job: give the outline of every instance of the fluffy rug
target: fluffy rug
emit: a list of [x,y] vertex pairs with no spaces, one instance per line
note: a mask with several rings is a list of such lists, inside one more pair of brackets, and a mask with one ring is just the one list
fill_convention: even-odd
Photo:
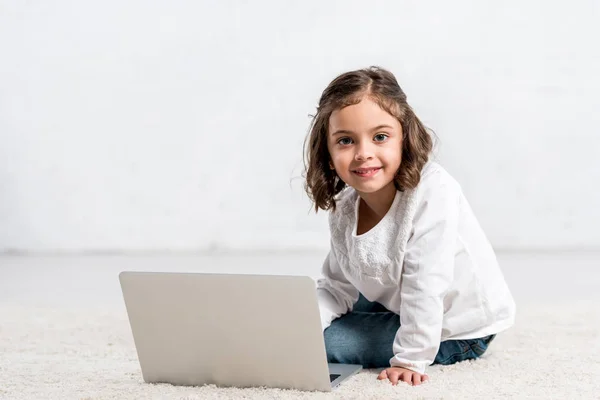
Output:
[[368,370],[352,378],[330,394],[259,388],[249,389],[224,389],[213,386],[195,387],[176,387],[165,384],[151,385],[143,382],[129,326],[124,312],[72,309],[54,309],[0,304],[0,399],[136,399],[145,398],[178,399],[379,399],[387,398],[409,399],[504,399],[508,398],[531,399],[600,399],[600,315],[594,302],[578,304],[548,305],[520,307],[516,327],[498,336],[486,356],[475,362],[467,362],[445,367],[429,367],[430,382],[418,387],[401,384],[395,387],[386,382],[376,380],[377,371]]

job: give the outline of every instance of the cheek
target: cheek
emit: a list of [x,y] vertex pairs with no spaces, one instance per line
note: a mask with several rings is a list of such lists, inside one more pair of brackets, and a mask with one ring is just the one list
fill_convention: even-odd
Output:
[[401,151],[395,147],[393,148],[386,149],[385,156],[385,158],[388,164],[392,164],[393,165],[397,164],[399,167],[399,165],[401,161]]
[[333,162],[336,163],[343,163],[347,162],[347,152],[339,151],[337,151],[333,150],[335,151],[330,151],[330,156]]

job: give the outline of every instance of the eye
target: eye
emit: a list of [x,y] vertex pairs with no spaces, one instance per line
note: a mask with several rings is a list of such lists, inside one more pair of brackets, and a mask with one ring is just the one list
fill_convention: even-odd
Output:
[[348,145],[352,143],[352,139],[348,137],[342,137],[336,142],[339,144],[344,145]]
[[386,134],[380,133],[374,136],[374,140],[377,142],[381,142],[385,141],[388,137],[388,135]]

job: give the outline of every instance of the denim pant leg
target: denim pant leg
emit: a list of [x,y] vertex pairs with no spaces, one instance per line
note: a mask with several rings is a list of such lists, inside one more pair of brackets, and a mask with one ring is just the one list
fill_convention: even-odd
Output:
[[[400,319],[398,315],[387,310],[379,304],[369,302],[361,295],[352,312],[348,313],[333,321],[324,333],[328,362],[332,363],[359,364],[366,368],[382,368],[389,367],[389,362],[393,355],[393,342],[400,324]],[[482,339],[452,340],[442,342],[433,364],[449,365],[461,361],[478,358],[483,355],[494,335]]]

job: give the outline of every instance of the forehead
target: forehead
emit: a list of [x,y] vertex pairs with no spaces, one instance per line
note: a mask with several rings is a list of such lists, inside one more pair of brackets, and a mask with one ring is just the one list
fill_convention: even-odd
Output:
[[392,115],[383,109],[375,102],[368,98],[363,98],[359,103],[335,110],[331,115],[329,119],[329,131],[332,132],[340,129],[357,131],[368,130],[379,125],[389,125],[395,128],[400,126],[399,121]]

